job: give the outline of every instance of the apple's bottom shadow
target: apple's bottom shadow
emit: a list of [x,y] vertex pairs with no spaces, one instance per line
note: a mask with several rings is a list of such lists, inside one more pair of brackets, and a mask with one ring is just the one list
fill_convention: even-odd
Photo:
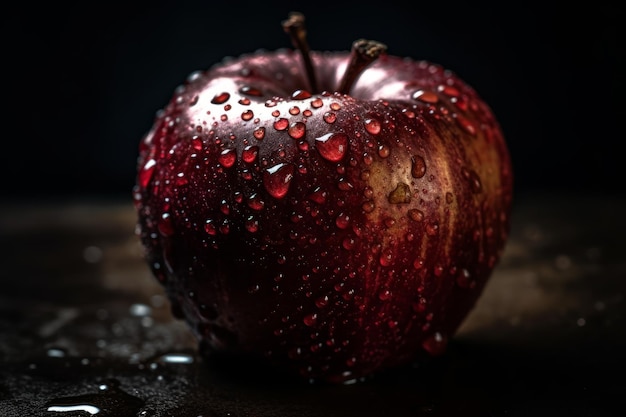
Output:
[[[262,400],[264,404],[285,407],[298,405],[308,410],[306,415],[344,416],[348,415],[373,416],[392,414],[396,417],[407,416],[499,416],[554,415],[555,411],[578,415],[618,416],[626,407],[622,394],[606,375],[609,370],[592,362],[593,352],[587,352],[584,347],[565,352],[554,349],[540,350],[522,345],[516,346],[456,341],[449,345],[447,352],[439,357],[421,360],[406,366],[385,370],[357,383],[336,385],[320,383],[312,384],[276,370],[265,362],[224,355],[205,355],[205,384],[225,385],[237,392],[242,402]],[[589,360],[580,360],[583,355]]]

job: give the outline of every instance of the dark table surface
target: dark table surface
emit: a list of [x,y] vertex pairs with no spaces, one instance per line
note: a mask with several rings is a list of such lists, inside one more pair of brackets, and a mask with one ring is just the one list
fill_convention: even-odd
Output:
[[447,353],[431,362],[390,371],[365,382],[349,385],[327,386],[292,383],[256,366],[213,361],[198,354],[195,341],[184,323],[173,318],[162,289],[146,268],[134,230],[135,216],[130,200],[112,201],[22,202],[0,203],[0,417],[72,416],[172,416],[191,417],[392,416],[626,416],[626,197],[619,196],[547,193],[516,197],[511,240],[481,299],[450,343]]

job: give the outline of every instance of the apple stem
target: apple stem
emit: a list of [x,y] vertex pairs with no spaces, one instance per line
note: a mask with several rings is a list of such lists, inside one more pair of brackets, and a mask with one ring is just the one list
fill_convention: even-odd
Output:
[[282,22],[283,29],[290,35],[293,44],[296,49],[300,51],[311,90],[313,93],[317,92],[317,82],[314,67],[311,59],[309,46],[306,37],[305,19],[303,14],[299,12],[291,12],[286,20]]
[[362,39],[358,39],[352,45],[350,58],[343,76],[339,84],[338,92],[345,94],[349,93],[350,90],[357,79],[361,74],[365,68],[379,58],[379,56],[386,52],[387,46],[377,41]]

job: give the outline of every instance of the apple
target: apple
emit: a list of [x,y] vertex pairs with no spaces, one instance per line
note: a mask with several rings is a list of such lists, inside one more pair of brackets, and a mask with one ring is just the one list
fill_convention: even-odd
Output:
[[437,64],[389,55],[383,43],[358,39],[349,51],[311,51],[307,45],[303,15],[294,11],[282,24],[293,40],[294,49],[263,50],[222,61],[211,68],[191,74],[156,115],[154,123],[140,143],[134,199],[138,217],[137,233],[145,250],[146,262],[169,296],[175,316],[186,322],[207,351],[257,359],[312,382],[345,383],[367,379],[379,372],[445,353],[447,344],[478,299],[501,256],[509,233],[513,185],[512,167],[505,139],[493,112],[473,88],[449,70]]

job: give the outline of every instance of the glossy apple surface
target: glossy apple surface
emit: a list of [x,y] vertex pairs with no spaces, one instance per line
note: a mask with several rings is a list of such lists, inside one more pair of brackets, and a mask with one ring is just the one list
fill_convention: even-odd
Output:
[[384,369],[409,363],[422,353],[443,354],[447,342],[475,304],[500,257],[507,239],[512,195],[512,169],[504,137],[491,109],[467,83],[438,65],[384,54],[362,71],[347,93],[337,92],[349,60],[349,52],[310,52],[318,86],[314,92],[303,68],[302,55],[287,49],[270,52],[262,51],[221,62],[210,69],[192,74],[158,114],[153,126],[141,143],[134,199],[139,219],[138,230],[150,268],[166,289],[177,316],[186,320],[201,342],[211,350],[260,357],[314,381],[344,382],[362,378]]

